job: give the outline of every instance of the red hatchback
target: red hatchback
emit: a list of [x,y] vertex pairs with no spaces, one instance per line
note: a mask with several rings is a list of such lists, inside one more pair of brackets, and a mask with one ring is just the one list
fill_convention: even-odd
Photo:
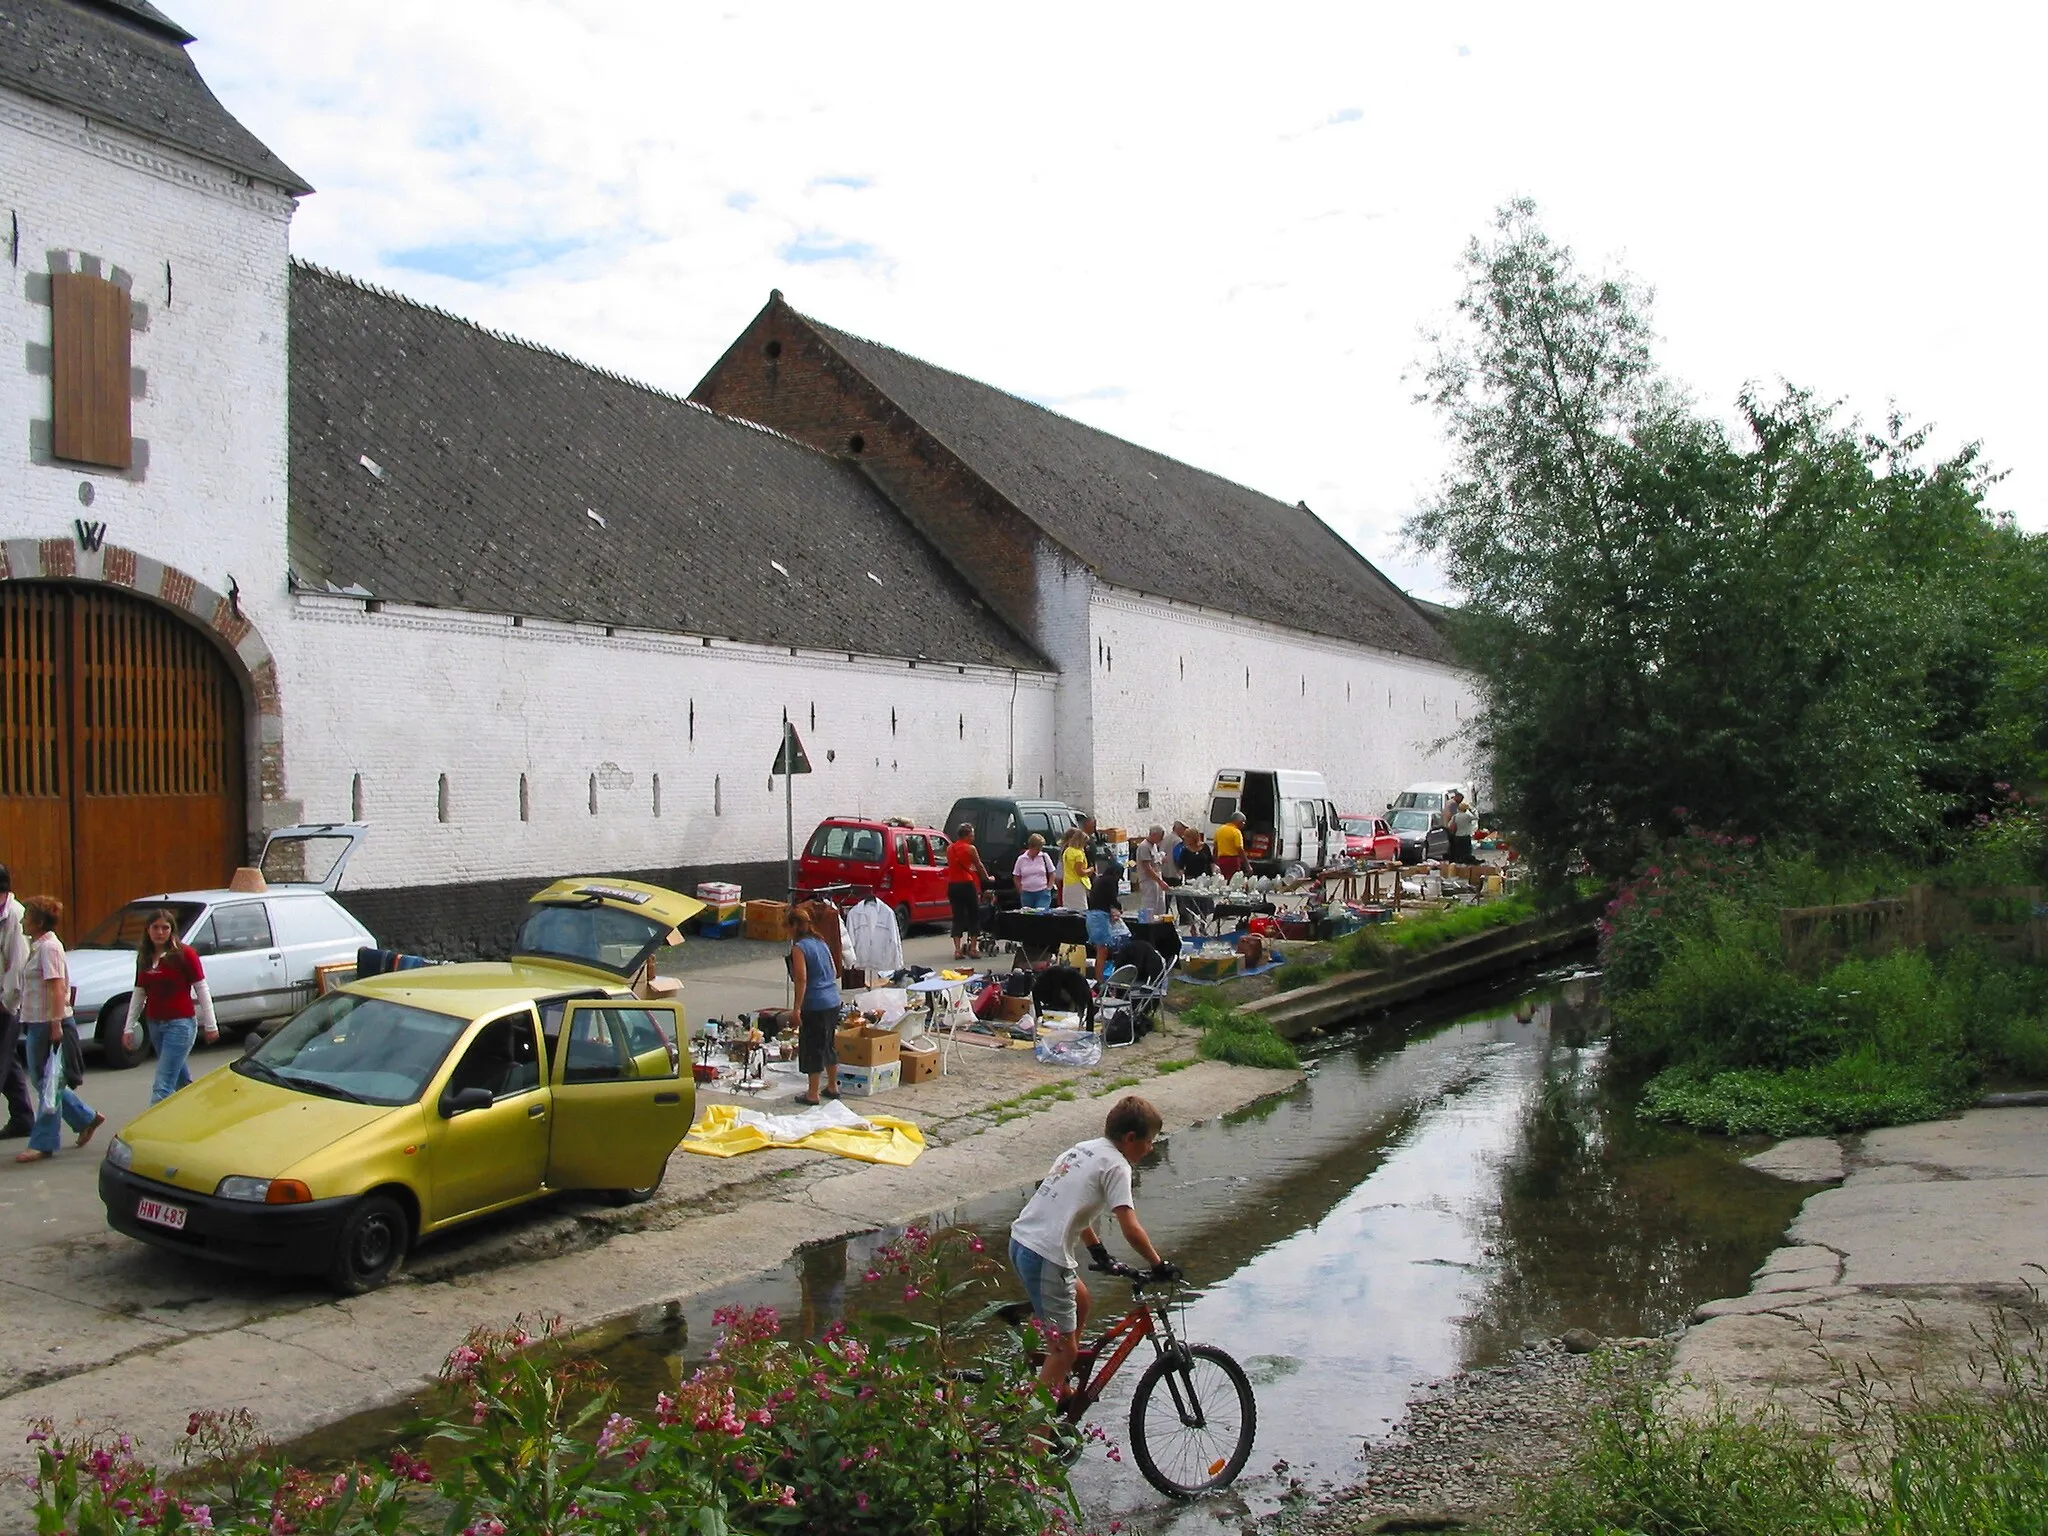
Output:
[[836,886],[870,887],[895,910],[899,933],[907,934],[912,922],[941,922],[950,919],[946,862],[949,838],[935,829],[918,827],[903,819],[879,820],[838,817],[821,821],[806,845],[799,864],[798,883],[804,891]]
[[1398,862],[1400,857],[1400,841],[1383,817],[1341,812],[1339,819],[1345,838],[1345,854],[1354,860],[1381,860]]

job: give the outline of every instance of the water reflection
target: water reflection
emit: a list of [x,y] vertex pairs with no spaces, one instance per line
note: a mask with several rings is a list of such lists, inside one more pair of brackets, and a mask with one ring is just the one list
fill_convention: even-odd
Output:
[[[1594,983],[1576,982],[1498,998],[1457,1017],[1411,1012],[1329,1046],[1301,1088],[1248,1111],[1171,1135],[1137,1174],[1138,1209],[1155,1240],[1197,1283],[1183,1332],[1224,1347],[1253,1369],[1261,1429],[1251,1464],[1235,1495],[1187,1510],[1166,1510],[1130,1466],[1091,1456],[1077,1470],[1077,1487],[1093,1519],[1124,1518],[1143,1531],[1195,1531],[1271,1507],[1282,1486],[1266,1469],[1282,1458],[1314,1481],[1346,1481],[1361,1438],[1382,1434],[1418,1382],[1492,1360],[1526,1341],[1578,1326],[1620,1336],[1668,1330],[1702,1299],[1737,1293],[1791,1218],[1804,1192],[1743,1170],[1729,1144],[1644,1124],[1601,1079],[1600,1008]],[[681,1314],[603,1351],[630,1400],[649,1399],[711,1344],[713,1310],[728,1303],[774,1304],[806,1335],[901,1297],[868,1296],[861,1279],[887,1232],[809,1247],[774,1273],[681,1303]],[[1016,1190],[938,1214],[938,1220],[975,1227],[1003,1252],[1007,1228],[1041,1169],[1020,1167]],[[1120,1440],[1127,1399],[1113,1390],[1095,1417]],[[1097,1314],[1123,1306],[1128,1293],[1109,1284]]]

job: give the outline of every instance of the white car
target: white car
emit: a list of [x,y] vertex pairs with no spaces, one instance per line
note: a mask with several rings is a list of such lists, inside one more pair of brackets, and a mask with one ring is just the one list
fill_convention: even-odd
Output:
[[372,934],[332,897],[355,846],[368,832],[364,823],[295,826],[270,833],[259,863],[269,889],[258,894],[221,889],[167,893],[135,899],[97,926],[68,956],[81,1035],[96,1042],[107,1067],[128,1067],[151,1050],[140,1021],[131,1030],[127,1023],[140,940],[152,914],[167,907],[177,915],[177,932],[201,957],[221,1028],[246,1028],[295,1013],[314,997],[317,965],[354,962],[359,948],[376,946]]

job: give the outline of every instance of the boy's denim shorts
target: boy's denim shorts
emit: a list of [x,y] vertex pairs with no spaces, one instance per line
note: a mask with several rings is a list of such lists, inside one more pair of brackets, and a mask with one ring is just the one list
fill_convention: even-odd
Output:
[[1077,1319],[1076,1271],[1055,1263],[1013,1239],[1010,1245],[1010,1258],[1024,1285],[1037,1317],[1049,1328],[1065,1335],[1075,1331]]

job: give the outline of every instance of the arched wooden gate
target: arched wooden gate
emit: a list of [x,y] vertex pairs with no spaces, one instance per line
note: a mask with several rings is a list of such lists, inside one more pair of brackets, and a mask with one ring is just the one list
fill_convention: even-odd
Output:
[[120,592],[78,585],[0,581],[0,861],[10,865],[16,894],[49,893],[67,903],[64,936],[71,942],[128,899],[158,891],[223,886],[245,852],[243,711],[240,691],[225,662],[201,631],[161,607]]

